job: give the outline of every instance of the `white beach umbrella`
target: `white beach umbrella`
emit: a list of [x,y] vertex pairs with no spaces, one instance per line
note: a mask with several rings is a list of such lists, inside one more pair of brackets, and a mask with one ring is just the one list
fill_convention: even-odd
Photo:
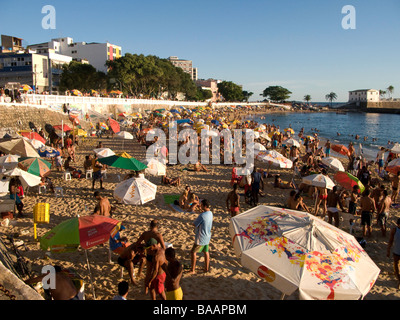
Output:
[[145,173],[152,174],[150,175],[157,176],[165,176],[166,174],[166,166],[155,158],[150,158],[152,159],[141,161],[148,166],[147,167],[145,170]]
[[290,146],[297,146],[295,147],[300,148],[300,143],[296,140],[292,138],[289,139],[285,141],[284,142],[285,145]]
[[279,153],[274,150],[268,150],[264,152],[260,152],[257,156],[257,160],[267,163],[271,166],[273,166],[281,168],[292,168],[293,164],[293,162]]
[[146,203],[155,199],[157,188],[157,186],[148,180],[144,178],[132,178],[119,183],[116,187],[114,191],[114,198],[120,202],[126,204],[137,205],[141,205]]
[[354,300],[364,298],[372,288],[379,274],[380,270],[353,236],[308,213],[269,206],[258,206],[232,218],[230,222],[229,230],[235,252],[243,266],[250,270],[286,295],[290,295],[298,289],[300,300]]
[[10,155],[7,155],[0,157],[0,167],[7,169],[12,169],[17,167],[18,165],[18,159],[21,157],[17,155],[13,155],[9,154]]
[[388,145],[386,148],[389,150],[391,151],[389,152],[400,154],[400,144],[398,143],[396,143],[392,145]]
[[271,139],[267,133],[263,132],[264,133],[261,133],[260,137],[267,140],[267,141],[271,141]]
[[2,173],[3,176],[14,177],[19,177],[24,187],[28,186],[30,187],[37,186],[41,181],[41,177],[32,174],[18,168],[13,168],[15,169],[8,170]]
[[253,143],[249,143],[251,144],[247,145],[246,150],[248,151],[253,149],[254,151],[255,156],[256,156],[261,152],[265,152],[267,151],[266,147],[261,144],[262,143],[255,142]]
[[130,140],[134,138],[132,134],[126,131],[122,131],[116,134],[117,139],[118,138],[123,139],[128,139]]
[[308,185],[311,185],[317,187],[329,189],[332,190],[335,185],[335,184],[328,176],[321,174],[315,174],[305,177],[303,177],[302,182]]
[[44,147],[45,145],[44,143],[38,140],[34,139],[28,139],[27,141],[31,143],[34,148],[37,149]]
[[331,168],[337,171],[345,171],[344,167],[340,160],[336,158],[332,157],[326,157],[321,159],[321,162]]
[[109,157],[115,155],[115,154],[111,149],[107,148],[100,148],[92,150],[97,154],[98,158],[102,158]]

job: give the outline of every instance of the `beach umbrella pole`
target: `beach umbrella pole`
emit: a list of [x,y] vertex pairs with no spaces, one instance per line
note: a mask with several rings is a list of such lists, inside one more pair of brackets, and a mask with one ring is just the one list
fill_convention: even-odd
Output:
[[88,258],[87,249],[85,249],[85,255],[88,268],[90,277],[90,280],[92,288],[94,300],[96,300],[96,297],[95,290],[93,282],[92,275],[90,267],[90,264]]
[[280,300],[284,300],[286,295],[283,293],[282,292],[280,299]]

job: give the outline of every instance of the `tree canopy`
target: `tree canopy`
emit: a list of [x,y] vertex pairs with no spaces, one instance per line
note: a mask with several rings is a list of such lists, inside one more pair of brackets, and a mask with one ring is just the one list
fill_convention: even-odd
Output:
[[280,86],[270,86],[264,90],[262,96],[268,98],[273,101],[278,102],[284,101],[289,99],[292,92],[287,89]]
[[61,76],[60,83],[60,89],[63,91],[76,89],[85,92],[92,90],[90,89],[98,90],[102,90],[107,88],[107,75],[104,73],[96,70],[92,65],[88,64],[84,64],[74,61],[69,62],[71,63],[63,65],[63,72]]
[[244,99],[244,95],[242,89],[242,87],[236,84],[231,81],[223,81],[217,85],[219,93],[222,95],[225,100],[226,101],[230,102],[237,101],[243,101]]

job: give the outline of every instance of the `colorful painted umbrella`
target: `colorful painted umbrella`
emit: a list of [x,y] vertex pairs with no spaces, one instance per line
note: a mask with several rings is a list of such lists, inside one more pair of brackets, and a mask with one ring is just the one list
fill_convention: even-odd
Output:
[[298,289],[300,300],[342,300],[363,299],[372,288],[380,272],[379,269],[353,236],[308,213],[267,206],[258,206],[232,218],[230,224],[229,229],[235,253],[244,267],[250,270],[286,295],[290,295]]
[[26,84],[22,84],[20,88],[20,90],[26,91],[28,92],[33,91],[33,90],[30,86]]
[[114,191],[114,198],[120,202],[125,204],[138,205],[142,205],[146,203],[155,199],[157,188],[157,186],[148,180],[144,178],[132,178],[119,183],[116,187]]
[[343,155],[348,156],[349,152],[348,148],[343,145],[338,145],[336,144],[331,146],[332,150],[338,153]]
[[37,176],[43,177],[47,175],[51,172],[51,163],[40,158],[22,158],[19,160],[18,167],[20,168],[27,172]]
[[139,171],[143,170],[147,168],[147,166],[133,157],[131,158],[120,157],[116,155],[113,155],[113,156],[102,158],[98,160],[99,162],[110,166],[113,167],[130,170]]
[[400,158],[396,158],[388,163],[387,167],[385,169],[386,171],[391,173],[396,174],[400,171]]
[[105,130],[109,130],[109,128],[106,123],[102,122],[99,123],[100,128]]
[[43,143],[44,145],[46,142],[46,140],[40,135],[36,132],[20,132],[20,135],[29,139],[34,139],[39,141]]
[[347,172],[343,172],[339,171],[334,175],[334,180],[340,185],[346,189],[348,190],[352,190],[355,185],[358,185],[361,193],[365,191],[365,187],[359,179],[351,174]]

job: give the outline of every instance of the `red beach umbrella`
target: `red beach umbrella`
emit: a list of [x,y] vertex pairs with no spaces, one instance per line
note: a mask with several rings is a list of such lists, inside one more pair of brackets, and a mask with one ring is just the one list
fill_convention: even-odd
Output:
[[114,133],[116,133],[120,132],[120,127],[119,123],[115,120],[114,120],[109,117],[109,123],[111,128]]
[[332,150],[343,155],[347,156],[349,155],[349,151],[348,148],[343,145],[332,145]]
[[34,139],[39,141],[43,143],[44,145],[46,142],[46,140],[36,132],[21,132],[20,134],[24,137],[28,138],[29,139]]
[[57,125],[52,127],[57,130],[63,130],[61,131],[65,132],[73,130],[67,125],[65,123],[62,127],[62,125]]

